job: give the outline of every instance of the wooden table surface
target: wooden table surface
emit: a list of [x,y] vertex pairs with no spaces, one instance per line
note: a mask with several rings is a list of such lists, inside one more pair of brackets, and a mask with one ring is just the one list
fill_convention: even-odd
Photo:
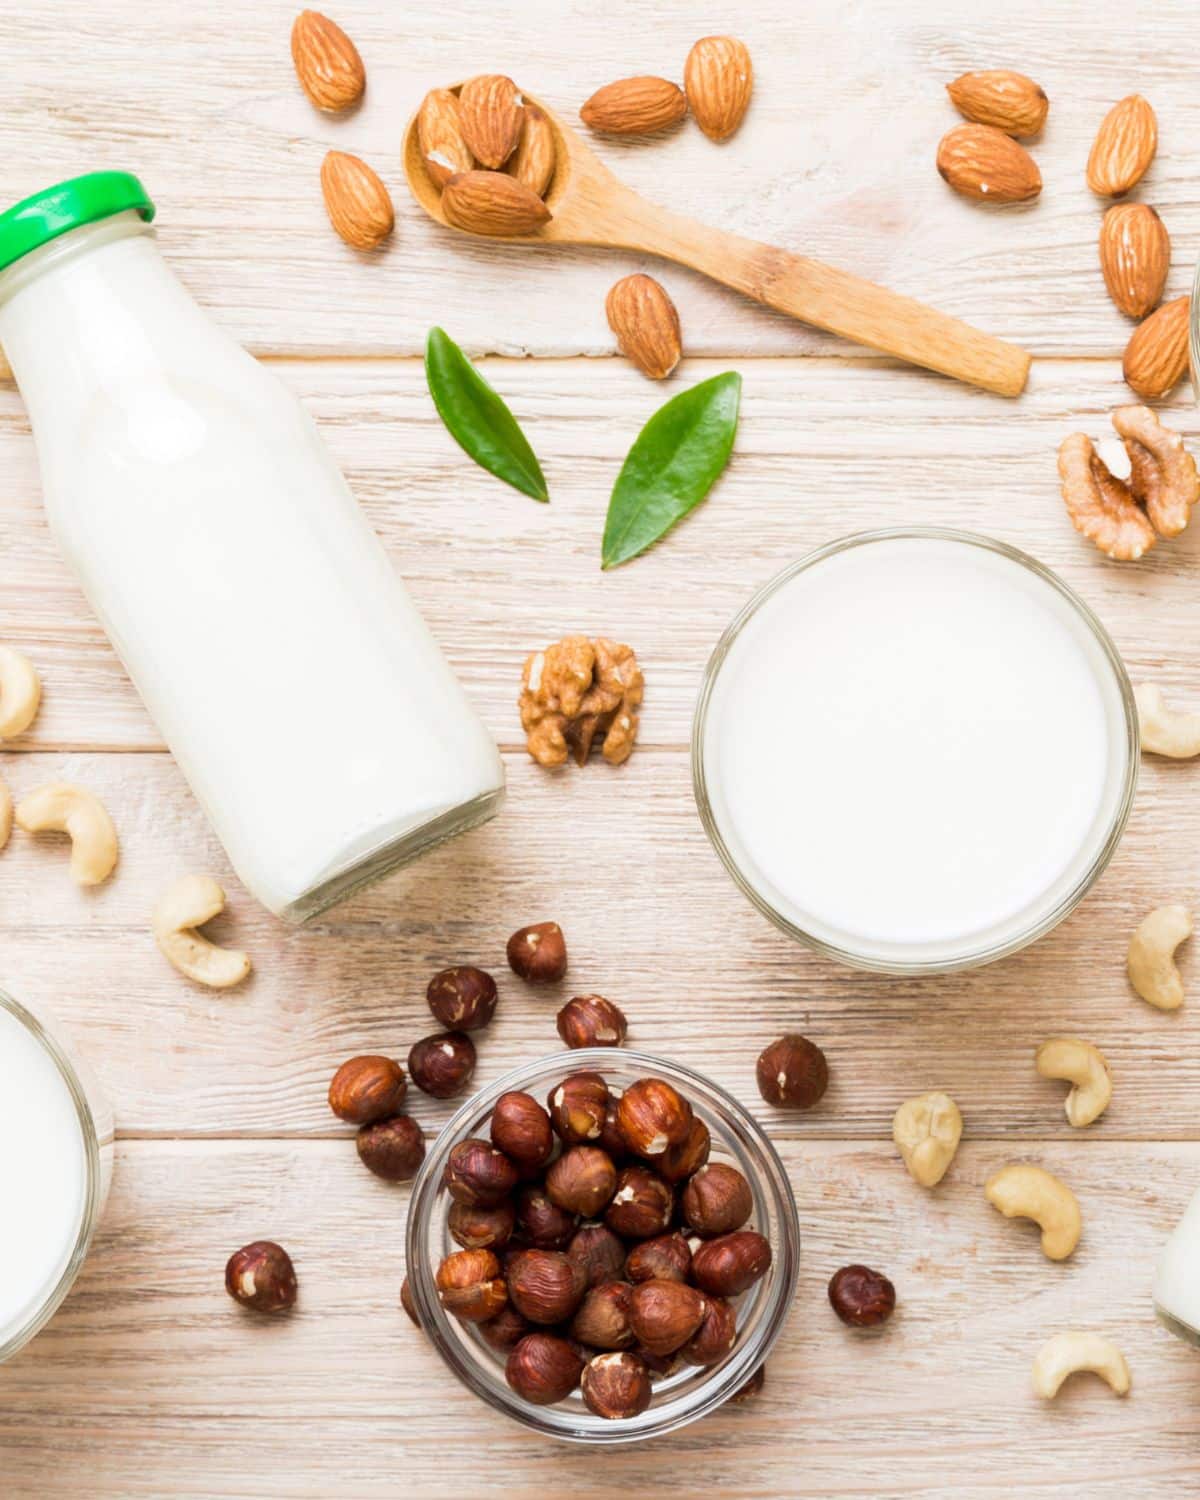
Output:
[[[1135,565],[1111,565],[1072,531],[1056,492],[1056,444],[1077,427],[1099,436],[1126,393],[1118,362],[1129,328],[1104,295],[1095,248],[1102,209],[1082,182],[1088,143],[1107,105],[1137,89],[1157,107],[1162,147],[1137,196],[1159,208],[1175,242],[1169,296],[1186,291],[1200,240],[1200,110],[1192,0],[1011,0],[1002,10],[927,0],[747,0],[714,11],[675,0],[527,0],[519,7],[338,0],[369,71],[367,103],[345,120],[318,116],[295,84],[288,47],[292,2],[10,0],[0,21],[0,185],[5,202],[84,169],[136,169],[159,204],[161,247],[192,292],[303,398],[507,757],[511,794],[501,817],[299,931],[284,930],[244,893],[49,538],[41,512],[37,462],[19,393],[0,384],[0,635],[31,654],[46,682],[43,713],[2,764],[15,792],[63,775],[97,789],[123,839],[117,878],[94,893],[71,887],[55,842],[16,838],[0,862],[0,984],[58,1015],[111,1092],[120,1126],[113,1191],[91,1259],[53,1325],[0,1373],[0,1491],[6,1496],[603,1496],[663,1489],[716,1496],[1163,1496],[1194,1492],[1200,1460],[1200,1358],[1155,1324],[1148,1295],[1156,1253],[1200,1178],[1200,1002],[1164,1016],[1132,997],[1122,964],[1129,930],[1152,905],[1200,897],[1200,766],[1147,761],[1122,849],[1083,907],[1036,948],[979,972],[916,982],[834,968],[776,933],[737,893],[705,841],[692,801],[686,744],[701,669],[724,624],[757,584],[810,548],[848,531],[912,521],[978,528],[1030,550],[1079,590],[1111,629],[1133,673],[1200,707],[1200,528]],[[502,1005],[480,1048],[479,1082],[559,1046],[552,1017],[565,995],[599,989],[627,1009],[633,1043],[703,1068],[766,1119],[792,1174],[803,1234],[801,1286],[761,1396],[661,1442],[596,1458],[517,1430],[462,1391],[397,1308],[408,1192],[370,1178],[324,1101],[333,1067],[358,1050],[403,1053],[431,1027],[422,992],[432,970],[462,960],[497,972]],[[607,492],[631,437],[666,394],[614,357],[602,299],[634,258],[475,244],[426,222],[404,191],[400,131],[426,88],[480,71],[507,71],[569,116],[597,85],[633,71],[678,75],[695,36],[723,28],[746,38],[757,91],[744,130],[718,149],[691,124],[661,142],[598,146],[620,175],[674,209],[848,266],[1026,344],[1037,356],[1027,394],[1015,404],[874,359],[668,267],[688,353],[669,390],[731,367],[745,375],[742,423],[731,467],[707,503],[655,552],[608,576],[597,565]],[[628,767],[545,774],[524,756],[514,703],[523,655],[570,630],[611,634],[636,645],[648,682],[641,742]],[[985,209],[954,197],[933,170],[937,139],[957,120],[942,86],[962,70],[1017,66],[1041,81],[1053,103],[1037,155],[1047,187],[1036,205]],[[472,467],[435,418],[417,355],[432,322],[481,355],[544,459],[553,504],[537,506]],[[230,995],[197,991],[163,963],[149,935],[151,903],[171,877],[210,869],[231,891],[218,932],[253,954],[254,979]],[[1076,1187],[1086,1230],[1070,1263],[1047,1263],[1030,1228],[1003,1221],[983,1200],[987,1173],[1012,1158],[1043,1162]],[[382,256],[357,256],[331,234],[317,187],[319,161],[331,145],[363,154],[394,190],[398,231]],[[909,1180],[890,1142],[890,1115],[905,1096],[940,1086],[961,1102],[967,1135],[949,1179],[931,1195]],[[1081,1378],[1048,1407],[1030,1393],[1029,1362],[1047,1335],[1077,1325],[1109,1333],[1127,1353],[1135,1387],[1126,1401]],[[775,1116],[757,1100],[752,1069],[761,1045],[784,1029],[802,1029],[826,1049],[834,1082],[811,1115]],[[1097,1042],[1115,1071],[1112,1108],[1086,1133],[1065,1124],[1061,1089],[1034,1074],[1034,1047],[1062,1031]],[[221,1271],[232,1248],[266,1234],[292,1248],[302,1300],[288,1319],[253,1320],[226,1299]],[[824,1302],[827,1276],[850,1259],[884,1267],[899,1287],[900,1312],[879,1338],[843,1329]],[[566,928],[573,962],[561,995],[532,995],[507,974],[502,942],[514,926],[550,915]],[[1185,434],[1200,430],[1186,386],[1166,405]],[[413,1111],[432,1134],[451,1110],[418,1094]]]

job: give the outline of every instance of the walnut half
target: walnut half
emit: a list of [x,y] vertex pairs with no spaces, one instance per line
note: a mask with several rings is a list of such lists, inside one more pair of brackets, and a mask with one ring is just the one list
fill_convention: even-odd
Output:
[[1183,531],[1200,494],[1200,479],[1195,462],[1184,448],[1180,434],[1163,426],[1148,406],[1135,405],[1118,408],[1110,418],[1129,458],[1129,480],[1116,477],[1098,454],[1090,438],[1081,433],[1071,434],[1060,446],[1058,462],[1063,498],[1074,527],[1114,560],[1136,560],[1153,547],[1159,536],[1174,537]]
[[570,753],[581,766],[588,760],[594,742],[601,736],[603,757],[612,765],[622,764],[632,753],[639,723],[636,711],[643,700],[644,680],[632,648],[604,638],[590,640],[583,636],[569,636],[532,655],[525,661],[519,707],[530,755],[544,767],[564,765]]

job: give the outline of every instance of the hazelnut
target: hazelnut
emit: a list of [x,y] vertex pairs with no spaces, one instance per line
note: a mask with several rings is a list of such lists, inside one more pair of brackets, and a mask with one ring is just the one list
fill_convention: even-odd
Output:
[[517,1090],[504,1094],[497,1100],[492,1113],[490,1131],[493,1143],[515,1163],[521,1173],[527,1175],[540,1169],[551,1157],[554,1147],[554,1136],[549,1115],[531,1095]]
[[728,1398],[728,1402],[740,1403],[754,1397],[763,1389],[765,1382],[765,1366],[761,1364],[752,1376]]
[[616,1005],[602,996],[595,994],[573,998],[559,1011],[556,1024],[559,1035],[567,1046],[573,1049],[601,1046],[618,1046],[626,1039],[627,1023],[624,1014]]
[[562,980],[567,970],[567,954],[564,935],[557,923],[545,922],[519,929],[508,939],[507,956],[510,967],[517,976],[531,984],[548,984]]
[[675,1232],[644,1241],[630,1251],[625,1263],[625,1273],[631,1282],[637,1283],[652,1279],[687,1281],[691,1267],[691,1251],[682,1234]]
[[617,1170],[608,1154],[594,1146],[572,1146],[550,1166],[545,1179],[545,1190],[552,1203],[563,1209],[590,1218],[599,1213],[613,1196],[617,1181]]
[[681,1209],[685,1223],[696,1233],[707,1238],[739,1230],[750,1219],[753,1209],[753,1199],[749,1183],[740,1171],[724,1163],[710,1163],[694,1174],[684,1188],[681,1199]]
[[490,1346],[499,1351],[506,1351],[511,1349],[525,1336],[532,1331],[532,1325],[508,1302],[500,1313],[493,1318],[477,1325],[479,1333]]
[[391,1118],[375,1121],[362,1127],[357,1133],[356,1145],[360,1161],[376,1175],[390,1182],[407,1181],[415,1175],[425,1157],[424,1136],[417,1122],[405,1115],[397,1115]]
[[429,1036],[417,1042],[408,1055],[408,1069],[412,1080],[420,1089],[436,1098],[450,1098],[462,1092],[471,1079],[476,1063],[475,1048],[469,1037],[460,1032],[444,1032]]
[[708,1297],[704,1317],[699,1327],[680,1352],[688,1363],[704,1367],[716,1365],[732,1350],[736,1342],[736,1313],[731,1303],[720,1297]]
[[468,1032],[486,1027],[492,1019],[497,1001],[497,991],[494,979],[484,971],[471,966],[460,966],[442,970],[431,979],[427,988],[427,1001],[434,1016],[441,1025],[450,1031]]
[[436,1284],[442,1304],[446,1311],[464,1321],[475,1323],[495,1318],[505,1306],[507,1294],[498,1259],[491,1250],[462,1250],[452,1253],[443,1260],[436,1274]]
[[632,1418],[645,1411],[651,1400],[650,1374],[645,1364],[632,1353],[605,1353],[597,1356],[588,1362],[582,1373],[582,1391],[584,1402],[593,1413],[603,1418],[615,1420]]
[[647,1167],[634,1164],[621,1170],[616,1187],[603,1221],[615,1233],[632,1239],[646,1239],[662,1234],[670,1224],[674,1209],[674,1195],[672,1189]]
[[692,1275],[696,1285],[713,1296],[732,1297],[746,1290],[765,1273],[771,1263],[771,1246],[763,1236],[754,1231],[740,1230],[702,1243],[693,1250]]
[[542,1188],[532,1185],[520,1191],[517,1201],[517,1224],[520,1232],[533,1248],[555,1250],[565,1249],[572,1239],[578,1226],[578,1215],[554,1204]]
[[444,1172],[444,1184],[451,1197],[457,1202],[474,1207],[486,1208],[498,1206],[517,1187],[518,1177],[516,1168],[504,1153],[487,1141],[477,1138],[468,1138],[458,1142],[451,1148]]
[[534,1404],[549,1405],[565,1399],[578,1385],[584,1364],[574,1347],[565,1339],[546,1333],[534,1332],[521,1339],[510,1353],[505,1369],[507,1383],[521,1397]]
[[895,1307],[896,1294],[894,1285],[886,1276],[863,1265],[855,1264],[840,1268],[829,1281],[828,1294],[830,1303],[838,1317],[849,1326],[868,1327],[880,1325],[890,1317]]
[[583,1344],[595,1349],[614,1350],[629,1348],[635,1341],[630,1325],[630,1305],[633,1287],[624,1281],[611,1281],[588,1290],[570,1325],[571,1336]]
[[635,1339],[653,1353],[664,1356],[681,1349],[693,1336],[704,1320],[708,1300],[695,1288],[679,1281],[655,1279],[635,1285],[630,1300],[630,1323]]
[[612,1097],[611,1093],[600,1135],[595,1143],[606,1151],[614,1162],[619,1163],[627,1156],[627,1148],[617,1122],[617,1107],[619,1100]]
[[515,1226],[515,1208],[511,1202],[505,1201],[493,1207],[481,1207],[460,1202],[452,1203],[447,1219],[447,1227],[453,1239],[464,1249],[497,1249],[505,1245],[511,1237]]
[[249,1243],[234,1253],[228,1260],[225,1272],[226,1291],[240,1304],[261,1312],[274,1313],[290,1309],[297,1299],[297,1281],[292,1261],[286,1251],[276,1243],[264,1240]]
[[409,1280],[406,1275],[402,1281],[400,1293],[400,1300],[402,1308],[414,1326],[420,1328],[420,1322],[412,1295]]
[[341,1119],[355,1125],[362,1125],[399,1113],[407,1088],[405,1072],[400,1064],[384,1056],[362,1055],[351,1059],[339,1067],[330,1084],[328,1096],[330,1108]]
[[610,1099],[608,1087],[602,1076],[594,1072],[580,1072],[567,1076],[548,1096],[548,1106],[553,1127],[566,1144],[579,1144],[597,1141],[602,1132]]
[[827,1090],[829,1076],[827,1061],[820,1048],[800,1034],[788,1034],[774,1041],[761,1053],[756,1066],[756,1077],[761,1096],[767,1103],[778,1107],[808,1109],[817,1104]]
[[642,1157],[655,1157],[672,1146],[681,1144],[687,1139],[692,1123],[692,1108],[673,1086],[660,1079],[649,1078],[636,1081],[623,1094],[617,1107],[617,1125],[629,1150]]
[[558,1324],[572,1317],[583,1298],[585,1291],[585,1276],[581,1268],[560,1252],[530,1249],[514,1257],[508,1268],[508,1294],[519,1312],[534,1324]]
[[703,1166],[708,1159],[711,1148],[711,1138],[707,1125],[698,1117],[694,1115],[687,1137],[680,1143],[670,1147],[652,1161],[657,1172],[670,1183],[678,1183],[690,1177]]
[[594,1287],[607,1281],[620,1279],[626,1264],[626,1254],[623,1241],[603,1224],[588,1224],[578,1229],[570,1241],[566,1251],[568,1258],[578,1264],[584,1272],[588,1288]]
[[678,1352],[667,1355],[657,1355],[641,1344],[634,1346],[631,1352],[645,1364],[653,1379],[670,1377],[679,1371],[683,1362]]

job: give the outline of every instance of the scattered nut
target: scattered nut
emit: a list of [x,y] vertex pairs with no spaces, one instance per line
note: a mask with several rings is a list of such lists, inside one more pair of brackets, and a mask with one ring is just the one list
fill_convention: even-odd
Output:
[[759,1090],[764,1101],[777,1107],[808,1109],[816,1105],[826,1092],[829,1076],[827,1060],[819,1047],[801,1034],[788,1034],[771,1043],[759,1057],[756,1067],[756,1076]]
[[1066,1117],[1072,1126],[1079,1128],[1092,1124],[1105,1110],[1112,1098],[1111,1071],[1105,1058],[1095,1046],[1075,1038],[1062,1037],[1046,1041],[1036,1050],[1035,1063],[1038,1073],[1045,1078],[1068,1080],[1072,1085],[1065,1102]]
[[[251,963],[247,953],[218,946],[202,936],[197,929],[219,915],[226,906],[225,890],[211,876],[189,875],[176,880],[158,901],[153,916],[153,932],[158,947],[171,964],[187,978],[211,988],[229,988],[241,982],[250,973]],[[404,1094],[401,1086],[399,1099],[386,1113],[397,1107]]]
[[534,1173],[550,1159],[554,1149],[554,1136],[549,1115],[533,1097],[521,1091],[511,1091],[500,1096],[493,1109],[490,1125],[492,1142],[511,1159],[523,1175]]
[[1127,965],[1130,982],[1139,996],[1160,1010],[1169,1011],[1178,1009],[1185,998],[1182,979],[1174,959],[1175,950],[1192,935],[1194,929],[1191,911],[1178,904],[1155,909],[1139,924],[1129,943]]
[[453,1202],[447,1217],[447,1228],[453,1239],[464,1249],[499,1249],[509,1242],[515,1227],[515,1207],[510,1201],[504,1201],[492,1207],[480,1207],[459,1202]]
[[592,1412],[603,1418],[613,1420],[633,1418],[646,1410],[651,1400],[651,1382],[647,1365],[633,1353],[617,1352],[597,1355],[583,1369],[581,1383],[584,1402]]
[[29,728],[37,714],[41,699],[41,684],[36,670],[25,655],[12,647],[0,644],[0,741],[14,738]]
[[410,1051],[407,1062],[409,1075],[418,1088],[436,1098],[452,1098],[465,1089],[473,1074],[476,1062],[475,1048],[469,1037],[463,1033],[447,1032],[429,1036],[417,1042]]
[[326,210],[332,227],[344,242],[359,251],[370,251],[378,248],[393,232],[395,222],[394,209],[388,189],[373,168],[353,154],[330,149],[323,160],[320,171],[320,182]]
[[427,988],[427,1001],[433,1014],[442,1026],[451,1031],[469,1032],[486,1027],[493,1017],[497,1001],[497,991],[494,979],[484,971],[472,966],[459,966],[441,971],[432,978]]
[[684,1219],[691,1230],[705,1238],[710,1238],[740,1229],[747,1223],[753,1211],[753,1199],[749,1183],[740,1171],[724,1163],[711,1163],[704,1166],[692,1176],[682,1194],[681,1208]]
[[616,81],[596,90],[580,109],[580,118],[593,130],[622,135],[651,134],[678,123],[687,113],[687,98],[677,85],[663,78],[651,76],[637,76]]
[[653,1158],[654,1169],[669,1183],[679,1183],[693,1176],[707,1162],[711,1148],[711,1137],[707,1125],[698,1116],[694,1115],[686,1138]]
[[629,1150],[636,1155],[652,1158],[687,1140],[692,1125],[693,1113],[690,1105],[671,1084],[655,1077],[637,1080],[625,1090],[617,1104],[617,1126]]
[[1195,461],[1185,449],[1179,433],[1164,426],[1150,408],[1140,405],[1118,407],[1112,414],[1112,423],[1126,450],[1131,468],[1129,487],[1135,499],[1143,506],[1152,525],[1161,537],[1171,538],[1180,534],[1187,527],[1191,510],[1200,498],[1200,478]]
[[548,1405],[565,1399],[579,1383],[583,1368],[583,1361],[572,1345],[566,1340],[547,1333],[534,1332],[521,1339],[509,1356],[505,1370],[507,1383],[518,1395],[535,1404]]
[[22,799],[15,809],[15,822],[26,832],[37,833],[47,831],[68,833],[72,841],[70,872],[75,882],[83,887],[102,884],[112,873],[118,858],[117,835],[109,814],[96,796],[83,788],[68,783],[51,783],[37,789]]
[[567,1046],[574,1049],[596,1046],[619,1046],[625,1038],[627,1028],[626,1017],[615,1004],[599,994],[572,998],[558,1013],[556,1025],[560,1036]]
[[1135,329],[1127,345],[1123,358],[1123,374],[1128,385],[1144,400],[1157,399],[1169,393],[1187,373],[1190,314],[1190,297],[1184,296],[1162,304]]
[[446,1311],[463,1321],[477,1323],[492,1319],[502,1311],[508,1298],[499,1260],[491,1250],[460,1250],[449,1255],[442,1262],[436,1274],[436,1284],[441,1302]]
[[646,1166],[634,1165],[623,1168],[618,1177],[616,1188],[604,1216],[605,1224],[614,1232],[626,1238],[645,1239],[662,1234],[669,1226],[674,1209],[674,1194],[670,1186]]
[[586,1289],[585,1273],[579,1264],[560,1252],[529,1248],[518,1253],[508,1266],[508,1294],[518,1311],[533,1323],[547,1325],[562,1323],[573,1316],[583,1299]]
[[543,922],[517,930],[508,940],[506,952],[510,967],[518,977],[531,984],[547,984],[557,982],[563,978],[567,969],[567,954],[564,935],[558,924],[553,922]]
[[705,1241],[694,1249],[692,1265],[693,1278],[697,1286],[711,1295],[729,1298],[739,1295],[761,1278],[770,1266],[772,1258],[770,1243],[760,1234],[749,1230],[740,1230],[717,1238]]
[[707,1309],[707,1299],[695,1288],[679,1281],[654,1279],[635,1285],[630,1298],[629,1311],[630,1325],[637,1342],[656,1355],[666,1356],[682,1348],[692,1337],[703,1322]]
[[681,1233],[675,1232],[644,1241],[630,1250],[625,1260],[625,1274],[629,1281],[635,1283],[653,1279],[686,1281],[690,1274],[692,1258],[691,1249]]
[[225,1272],[226,1291],[240,1304],[259,1312],[274,1313],[290,1309],[297,1299],[297,1281],[292,1261],[286,1251],[276,1243],[264,1240],[250,1243],[235,1252],[228,1261]]
[[553,1129],[567,1145],[597,1142],[603,1130],[610,1100],[607,1084],[599,1073],[585,1071],[570,1075],[551,1091],[547,1101]]
[[336,23],[319,12],[304,9],[295,19],[291,35],[291,51],[298,79],[312,103],[320,110],[328,112],[342,111],[357,103],[365,90],[365,70],[360,56],[352,41]]
[[741,1403],[752,1398],[761,1392],[765,1383],[765,1366],[760,1366],[753,1375],[736,1391],[728,1399],[728,1403]]
[[1119,311],[1134,319],[1143,319],[1159,304],[1165,285],[1170,265],[1170,241],[1167,229],[1158,214],[1149,204],[1129,202],[1113,204],[1105,213],[1099,237],[1099,253],[1102,272],[1109,296]]
[[464,138],[458,97],[448,89],[433,89],[425,96],[417,117],[417,138],[426,169],[436,186],[443,188],[452,176],[475,169],[475,160]]
[[1200,713],[1179,713],[1168,707],[1161,689],[1154,684],[1139,684],[1135,689],[1142,751],[1177,759],[1187,759],[1200,755]]
[[977,123],[992,126],[1016,137],[1035,137],[1043,128],[1048,112],[1048,99],[1043,89],[1026,76],[1014,71],[996,69],[965,73],[946,86],[953,104],[965,118]]
[[974,200],[1002,204],[1022,202],[1036,198],[1042,190],[1042,178],[1035,161],[1025,149],[1003,131],[988,125],[970,123],[953,127],[939,142],[936,159],[937,170],[948,185],[961,195]]
[[1087,185],[1099,196],[1120,196],[1136,184],[1149,167],[1157,149],[1157,122],[1153,109],[1142,96],[1135,94],[1125,97],[1112,107],[1102,122],[1090,152],[1086,171]]
[[579,1221],[579,1214],[554,1204],[541,1187],[531,1185],[521,1190],[518,1196],[516,1209],[518,1232],[529,1245],[537,1249],[562,1250],[573,1240]]
[[842,1322],[854,1327],[874,1327],[888,1320],[895,1308],[896,1294],[894,1284],[884,1275],[859,1263],[842,1268],[833,1275],[828,1286],[828,1295],[831,1306]]
[[469,1138],[456,1142],[449,1152],[444,1173],[444,1186],[454,1201],[474,1207],[495,1207],[511,1194],[517,1186],[518,1176],[516,1167],[504,1154],[488,1141],[476,1138]]
[[585,764],[597,739],[601,739],[604,759],[614,766],[625,762],[633,751],[639,724],[637,713],[644,695],[644,679],[632,648],[601,637],[591,641],[582,636],[569,636],[541,651],[530,654],[524,665],[519,709],[530,755],[543,767],[560,767],[572,753],[578,765]]
[[362,1055],[349,1060],[338,1069],[330,1084],[328,1098],[331,1111],[341,1119],[352,1124],[361,1125],[396,1114],[402,1106],[407,1090],[406,1076],[402,1067],[392,1059],[378,1055]]
[[0,850],[6,847],[11,835],[13,820],[13,799],[7,783],[0,777]]
[[1124,1355],[1109,1341],[1093,1333],[1069,1332],[1054,1336],[1041,1348],[1033,1363],[1032,1375],[1034,1394],[1046,1399],[1054,1398],[1069,1375],[1081,1371],[1094,1373],[1102,1377],[1117,1396],[1124,1396],[1131,1388],[1131,1377]]
[[1041,1244],[1044,1255],[1055,1261],[1067,1259],[1076,1248],[1081,1234],[1081,1216],[1078,1202],[1072,1191],[1060,1180],[1040,1167],[1026,1164],[1014,1164],[1002,1168],[988,1180],[985,1190],[988,1201],[1007,1217],[1026,1217],[1036,1221],[1042,1230]]
[[932,1187],[941,1181],[953,1160],[960,1142],[963,1128],[962,1116],[954,1100],[944,1093],[934,1091],[912,1098],[900,1106],[893,1119],[893,1138],[912,1177],[922,1186]]
[[609,291],[605,306],[607,319],[622,354],[651,380],[666,379],[677,366],[682,352],[680,322],[674,303],[659,281],[641,272],[620,279]]
[[683,1357],[688,1363],[705,1367],[717,1364],[733,1349],[737,1338],[736,1313],[731,1303],[720,1297],[713,1296],[706,1299],[706,1309],[702,1322],[692,1337],[681,1349]]
[[690,50],[684,67],[684,85],[688,104],[701,130],[713,141],[720,142],[730,138],[740,126],[749,105],[753,84],[753,71],[749,51],[743,42],[728,36],[710,36],[697,41]]
[[630,1322],[630,1310],[633,1288],[628,1282],[611,1281],[588,1290],[570,1325],[571,1336],[592,1348],[609,1351],[629,1348],[635,1341]]
[[389,1119],[377,1120],[363,1126],[355,1137],[358,1154],[363,1164],[376,1175],[390,1182],[407,1181],[416,1175],[425,1155],[425,1141],[419,1125],[407,1115],[397,1115]]
[[509,1351],[523,1338],[533,1331],[532,1325],[508,1302],[503,1309],[495,1317],[477,1325],[479,1333],[490,1346],[499,1351]]
[[420,1328],[421,1324],[412,1295],[408,1275],[402,1279],[400,1294],[400,1302],[404,1311],[414,1326]]

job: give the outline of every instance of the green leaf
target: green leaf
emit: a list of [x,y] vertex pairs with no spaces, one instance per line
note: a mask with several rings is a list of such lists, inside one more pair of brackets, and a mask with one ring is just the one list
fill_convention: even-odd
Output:
[[479,465],[523,493],[541,501],[549,501],[548,491],[540,464],[511,411],[494,389],[487,383],[453,340],[439,327],[432,328],[428,336],[425,357],[426,380],[439,415],[453,438]]
[[609,569],[636,557],[661,537],[703,500],[728,461],[736,434],[742,377],[733,371],[712,378],[672,398],[649,419],[632,446],[612,491],[602,545],[602,568]]

